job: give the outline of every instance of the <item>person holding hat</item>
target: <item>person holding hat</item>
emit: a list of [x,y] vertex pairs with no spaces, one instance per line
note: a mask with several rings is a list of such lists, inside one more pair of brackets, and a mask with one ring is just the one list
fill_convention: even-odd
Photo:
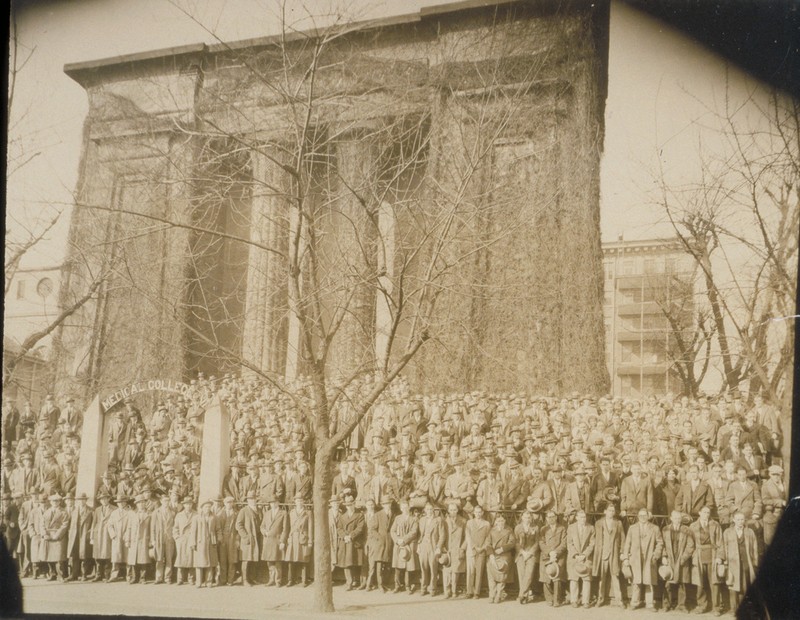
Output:
[[[670,524],[663,528],[662,533],[664,544],[664,554],[661,565],[669,567],[670,579],[665,579],[663,605],[665,611],[674,608],[678,611],[687,612],[686,603],[686,584],[691,582],[691,562],[695,548],[694,537],[689,527],[683,524],[683,513],[678,510],[673,510],[670,515]],[[675,595],[677,589],[677,607],[675,603]]]
[[419,535],[419,527],[417,517],[410,512],[410,505],[407,498],[402,498],[399,503],[401,514],[396,517],[391,526],[391,537],[394,544],[393,549],[392,566],[394,570],[395,594],[403,589],[402,576],[405,576],[405,589],[410,594],[414,592],[414,587],[411,583],[411,574],[417,570],[417,546]]
[[195,584],[197,588],[214,586],[213,574],[218,563],[217,544],[221,536],[218,521],[212,511],[212,500],[206,500],[202,502],[200,511],[194,514],[192,519],[189,536],[191,545],[195,572]]
[[242,579],[243,584],[248,587],[253,585],[248,575],[249,562],[257,562],[260,558],[258,537],[261,521],[257,505],[257,495],[255,490],[251,490],[246,497],[247,504],[241,509],[237,515],[235,527],[239,537]]
[[691,583],[695,586],[697,606],[694,613],[704,613],[709,610],[709,601],[715,615],[721,615],[721,603],[719,587],[719,579],[715,570],[716,562],[722,542],[722,531],[719,523],[710,518],[711,510],[710,506],[704,506],[700,509],[698,519],[689,526],[695,541],[695,548],[692,560]]
[[235,528],[237,513],[234,507],[234,498],[228,494],[223,500],[223,508],[216,516],[220,533],[220,537],[218,541],[218,552],[219,568],[216,579],[217,585],[232,585],[236,577],[237,565],[239,561],[239,550],[238,535]]
[[127,580],[129,584],[145,583],[145,575],[147,568],[151,561],[152,546],[151,539],[151,516],[147,509],[147,500],[144,495],[140,494],[135,497],[136,509],[128,514],[128,519],[125,530],[125,538],[127,569]]
[[592,565],[592,575],[597,581],[598,592],[596,606],[601,607],[608,603],[610,590],[616,604],[624,609],[625,606],[620,587],[620,559],[625,537],[622,524],[616,517],[616,509],[613,503],[608,503],[605,508],[604,517],[595,522],[595,546]]
[[306,508],[306,499],[301,490],[294,495],[294,506],[288,516],[288,536],[284,558],[288,566],[288,586],[298,583],[295,571],[299,564],[301,574],[299,583],[306,587],[310,584],[308,577],[308,565],[312,558],[313,546],[313,523],[312,514]]
[[466,571],[466,539],[465,535],[466,521],[459,513],[459,502],[455,499],[450,499],[447,504],[447,516],[444,520],[444,530],[445,534],[440,543],[439,556],[446,554],[450,564],[443,564],[443,585],[445,598],[455,598],[458,593],[458,587],[459,575],[463,575]]
[[651,515],[646,508],[641,508],[638,513],[638,522],[630,526],[628,530],[621,556],[630,566],[632,574],[632,586],[631,609],[635,610],[641,607],[642,590],[645,590],[645,601],[648,609],[654,610],[654,587],[658,585],[658,572],[656,566],[658,560],[662,555],[664,547],[662,534],[658,527],[650,522]]
[[385,593],[386,589],[383,583],[383,569],[387,559],[391,560],[391,537],[390,533],[392,501],[388,499],[382,511],[376,510],[375,500],[370,497],[366,500],[365,506],[366,510],[364,515],[366,532],[365,554],[367,558],[368,572],[367,577],[361,587],[365,586],[370,591],[376,588],[372,584],[372,576],[376,576],[377,586]]
[[423,514],[419,519],[419,541],[417,550],[420,564],[421,575],[420,582],[421,596],[429,595],[434,596],[436,592],[439,572],[439,563],[437,559],[437,552],[440,546],[440,542],[444,534],[444,527],[442,517],[434,510],[434,506],[428,500],[423,509]]
[[155,584],[171,583],[174,564],[176,557],[176,547],[173,535],[175,517],[176,513],[171,504],[172,496],[165,494],[160,497],[160,506],[151,513],[150,529],[150,540],[153,552],[155,564]]
[[191,530],[195,514],[193,508],[194,503],[191,497],[187,495],[183,498],[182,503],[183,509],[175,515],[173,526],[173,537],[175,541],[176,551],[175,567],[177,570],[177,585],[181,585],[186,581],[193,581],[194,576],[191,574],[191,570],[194,566],[192,533]]
[[595,539],[594,528],[586,523],[587,517],[585,510],[579,509],[575,515],[575,522],[569,525],[567,529],[567,559],[566,563],[567,575],[570,585],[570,604],[576,609],[579,605],[579,591],[583,589],[580,598],[584,608],[589,608],[590,604],[591,582],[592,573],[591,568],[593,560]]
[[561,601],[562,589],[566,571],[566,529],[558,523],[558,514],[550,509],[546,515],[546,525],[542,528],[539,539],[540,560],[539,577],[544,586],[545,599],[554,607],[560,607]]
[[762,484],[761,491],[761,495],[764,513],[763,518],[763,534],[765,546],[770,546],[782,514],[787,503],[786,499],[787,495],[783,479],[783,468],[779,465],[771,465],[768,469],[768,479]]
[[355,510],[354,498],[352,494],[346,493],[344,496],[345,512],[339,516],[337,524],[337,558],[336,565],[343,568],[347,584],[347,591],[358,587],[358,581],[354,578],[353,570],[361,567],[363,562],[362,558],[366,527],[364,515]]
[[513,532],[506,522],[505,515],[498,513],[489,533],[486,545],[489,557],[487,561],[487,578],[489,589],[489,598],[492,603],[499,603],[506,598],[505,589],[506,584],[512,580],[511,563],[513,551],[516,545],[516,540]]
[[266,586],[283,586],[283,564],[286,552],[290,526],[289,517],[286,510],[281,506],[277,497],[272,495],[264,499],[269,500],[269,508],[264,511],[262,518],[260,529],[262,536],[261,560],[266,562],[269,576]]
[[70,515],[67,539],[67,554],[69,566],[69,572],[68,581],[73,581],[79,578],[81,582],[85,581],[89,573],[89,564],[92,557],[90,543],[94,515],[92,510],[88,508],[87,503],[88,497],[84,491],[77,495],[75,505]]

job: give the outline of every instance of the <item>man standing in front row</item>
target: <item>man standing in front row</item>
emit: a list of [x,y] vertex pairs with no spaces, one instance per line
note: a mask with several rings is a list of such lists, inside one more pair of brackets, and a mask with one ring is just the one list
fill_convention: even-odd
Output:
[[609,502],[604,510],[605,516],[595,523],[595,549],[592,564],[592,574],[598,583],[598,590],[596,607],[601,607],[607,604],[610,590],[616,604],[624,609],[625,605],[621,592],[619,574],[620,576],[620,558],[625,538],[621,522],[615,518],[616,510],[614,504]]
[[633,579],[632,584],[631,609],[635,610],[641,607],[642,590],[644,590],[647,609],[654,610],[654,588],[658,583],[658,575],[656,565],[657,560],[662,556],[663,546],[663,540],[660,529],[650,522],[650,512],[645,508],[641,508],[638,513],[638,523],[631,525],[628,531],[622,553],[623,561],[627,560],[630,564]]
[[[664,550],[663,564],[671,568],[672,578],[669,582],[665,583],[663,605],[665,612],[674,607],[677,611],[687,612],[686,603],[686,584],[691,582],[691,562],[695,547],[694,538],[689,527],[682,524],[682,513],[677,510],[673,510],[670,516],[670,524],[663,528]],[[674,599],[677,588],[677,606]]]
[[731,610],[735,612],[749,586],[754,582],[758,563],[758,546],[755,533],[749,527],[745,527],[746,516],[738,510],[733,516],[733,524],[722,534],[722,544],[717,563],[727,563],[727,584],[729,589]]
[[696,588],[697,596],[697,602],[696,613],[703,613],[709,610],[709,600],[715,616],[721,615],[721,606],[718,579],[715,568],[722,541],[722,532],[719,523],[710,519],[711,509],[707,505],[700,509],[698,520],[689,525],[695,539],[695,548],[692,563],[692,582]]

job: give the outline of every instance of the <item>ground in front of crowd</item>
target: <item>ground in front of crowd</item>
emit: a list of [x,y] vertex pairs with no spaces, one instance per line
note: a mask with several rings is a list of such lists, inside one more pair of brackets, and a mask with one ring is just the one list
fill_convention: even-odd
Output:
[[[35,614],[81,614],[253,619],[274,618],[328,618],[332,616],[311,613],[312,587],[277,588],[260,585],[249,588],[238,586],[214,588],[199,588],[189,585],[168,585],[113,583],[64,583],[24,579],[24,612]],[[500,604],[491,604],[488,599],[471,600],[422,597],[418,594],[347,591],[342,587],[334,587],[334,598],[338,616],[406,620],[412,617],[416,620],[451,618],[484,618],[502,616],[503,620],[530,619],[533,615],[539,620],[560,620],[585,618],[593,620],[618,620],[622,617],[656,617],[655,613],[644,610],[622,611],[616,607],[575,609],[568,605],[554,609],[542,601],[522,606],[515,600],[507,600]],[[671,612],[665,616],[671,618],[689,618],[690,614]]]

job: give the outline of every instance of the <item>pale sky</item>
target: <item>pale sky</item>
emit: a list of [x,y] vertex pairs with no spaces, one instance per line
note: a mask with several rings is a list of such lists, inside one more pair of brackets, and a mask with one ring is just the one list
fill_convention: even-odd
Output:
[[[77,180],[83,123],[89,107],[84,90],[63,73],[63,64],[201,42],[215,43],[215,37],[177,8],[182,7],[227,41],[275,34],[279,20],[264,6],[275,7],[274,1],[262,0],[62,0],[37,3],[19,18],[20,57],[33,48],[33,53],[17,80],[9,133],[22,137],[8,149],[12,163],[32,159],[8,178],[7,227],[13,234],[22,225],[31,227],[51,216],[52,208],[70,204]],[[713,145],[713,117],[709,110],[720,109],[729,79],[731,95],[745,100],[751,90],[759,93],[759,84],[685,36],[630,7],[612,1],[605,147],[601,167],[601,226],[604,240],[614,240],[620,232],[628,239],[670,235],[671,229],[652,205],[657,196],[657,181],[662,170],[671,183],[684,184],[695,180],[699,167],[698,150]],[[351,1],[361,18],[416,12],[421,7],[445,3],[437,0],[392,0],[367,3],[362,0]],[[63,259],[68,221],[66,217],[27,262],[27,266],[54,265]],[[309,0],[288,0],[289,16],[301,16],[305,4],[317,15],[328,2]]]

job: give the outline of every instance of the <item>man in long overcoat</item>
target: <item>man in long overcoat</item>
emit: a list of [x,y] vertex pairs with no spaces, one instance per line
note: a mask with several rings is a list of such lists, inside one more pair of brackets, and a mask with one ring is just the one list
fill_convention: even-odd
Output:
[[193,562],[195,570],[195,584],[198,589],[205,584],[208,588],[214,586],[213,572],[218,562],[217,545],[220,533],[218,527],[218,522],[211,510],[212,502],[206,499],[201,505],[200,511],[193,516],[189,536],[193,552]]
[[90,542],[95,563],[95,576],[93,581],[98,582],[102,580],[111,578],[110,568],[106,576],[106,569],[111,559],[111,550],[112,542],[108,527],[109,521],[114,511],[114,507],[110,503],[110,497],[108,493],[100,491],[97,497],[100,504],[94,511],[93,526],[91,531]]
[[171,583],[173,568],[175,562],[176,548],[173,533],[175,513],[170,504],[170,496],[162,495],[160,499],[160,506],[152,513],[150,522],[151,530],[150,536],[155,558],[155,584]]
[[70,516],[70,523],[68,532],[67,553],[70,566],[69,580],[73,581],[78,578],[80,572],[80,580],[85,581],[89,571],[89,564],[92,557],[90,541],[93,525],[93,512],[87,506],[87,494],[83,492],[76,497],[76,504]]
[[[686,584],[691,584],[691,563],[695,548],[694,537],[689,527],[682,524],[682,512],[674,509],[670,515],[670,524],[664,527],[662,531],[664,542],[664,556],[661,563],[671,567],[672,579],[665,583],[663,606],[666,611],[672,608],[682,612],[687,612],[686,603]],[[677,589],[677,607],[675,603],[675,593]]]
[[358,586],[353,577],[353,568],[360,568],[363,562],[362,556],[365,539],[366,527],[363,513],[355,511],[354,497],[347,492],[344,497],[346,511],[339,518],[337,529],[337,566],[344,568],[348,591]]
[[[576,521],[567,528],[567,574],[570,584],[570,601],[573,607],[578,607],[579,588],[582,587],[581,601],[584,608],[589,608],[590,604],[591,582],[591,567],[593,560],[595,540],[595,529],[586,522],[587,517],[585,511],[579,510],[576,514]],[[580,571],[581,566],[584,570]]]
[[264,511],[260,528],[263,537],[262,539],[261,560],[267,562],[269,576],[267,586],[281,586],[283,582],[283,569],[284,555],[289,532],[289,518],[287,512],[279,503],[277,497],[273,495],[270,499],[270,504],[268,509]]
[[763,531],[764,543],[767,547],[771,542],[784,509],[787,504],[787,495],[785,486],[783,482],[783,468],[778,465],[773,465],[768,468],[769,478],[763,484],[761,488],[762,503],[764,512],[763,519]]
[[449,557],[449,565],[445,565],[443,576],[445,599],[457,596],[458,575],[466,572],[466,539],[465,535],[466,523],[465,519],[459,515],[459,501],[454,499],[448,503],[448,515],[444,521],[444,536],[440,544],[440,553],[446,553]]
[[175,542],[176,550],[175,568],[177,569],[177,584],[180,585],[186,580],[191,573],[194,563],[191,535],[191,527],[194,516],[193,505],[193,501],[191,497],[187,495],[182,502],[184,509],[176,514],[173,523],[173,538]]
[[417,517],[410,512],[410,505],[406,498],[400,501],[401,514],[393,521],[391,528],[391,535],[393,543],[393,552],[392,565],[395,570],[395,592],[399,592],[402,588],[401,572],[405,572],[405,588],[412,593],[414,587],[411,583],[411,573],[417,571],[417,546],[419,535],[419,529]]
[[721,611],[721,605],[719,587],[719,579],[716,572],[716,559],[719,555],[722,542],[722,532],[720,524],[710,518],[711,509],[705,505],[700,511],[698,520],[689,525],[695,540],[695,548],[692,563],[692,582],[696,588],[697,610],[708,611],[709,601],[715,614]]
[[234,498],[229,495],[224,498],[222,511],[216,517],[219,523],[220,535],[218,544],[219,558],[219,569],[217,581],[218,585],[232,585],[236,577],[236,566],[239,560],[239,547],[238,534],[236,530],[236,519],[237,515],[234,509]]
[[69,516],[66,511],[61,505],[61,497],[56,494],[49,496],[50,507],[45,512],[41,521],[40,535],[45,543],[45,555],[44,560],[50,567],[50,580],[54,581],[57,575],[60,580],[64,581],[64,567],[67,557],[67,535],[69,524]]
[[717,562],[727,563],[726,582],[729,590],[731,610],[735,613],[747,589],[755,581],[756,571],[759,562],[758,545],[756,535],[750,528],[745,526],[746,516],[741,512],[736,512],[733,516],[732,525],[723,532],[719,556]]
[[128,521],[125,533],[126,558],[128,567],[128,584],[138,583],[140,579],[144,582],[146,569],[150,562],[151,540],[151,516],[146,509],[147,499],[140,493],[135,499],[136,509],[128,513]]
[[650,522],[650,512],[645,508],[641,508],[638,513],[638,523],[631,525],[626,536],[624,547],[621,555],[630,565],[633,578],[632,585],[631,609],[637,609],[641,607],[642,590],[644,589],[647,609],[654,610],[654,594],[653,589],[658,583],[657,563],[663,552],[663,540],[661,532],[657,526]]
[[439,573],[438,552],[440,542],[444,535],[442,517],[434,511],[434,506],[430,502],[425,505],[423,514],[418,521],[420,535],[417,549],[420,563],[421,575],[420,587],[422,596],[428,594],[435,595]]
[[705,507],[714,508],[714,499],[713,492],[706,482],[700,480],[699,467],[695,464],[689,466],[687,473],[688,480],[681,486],[676,498],[675,505],[675,509],[690,516],[694,519],[698,518],[701,508]]
[[[550,509],[546,516],[546,524],[541,530],[539,540],[540,557],[539,574],[539,580],[544,584],[545,598],[553,607],[561,606],[561,600],[563,583],[566,579],[566,557],[567,553],[566,538],[566,529],[558,523],[558,515]],[[557,564],[558,572],[554,578],[549,575],[546,569],[548,564]]]
[[239,539],[241,562],[242,581],[245,586],[253,585],[248,576],[248,567],[250,562],[256,562],[260,560],[259,545],[260,516],[257,507],[257,491],[250,491],[247,495],[247,504],[238,513],[235,526]]

